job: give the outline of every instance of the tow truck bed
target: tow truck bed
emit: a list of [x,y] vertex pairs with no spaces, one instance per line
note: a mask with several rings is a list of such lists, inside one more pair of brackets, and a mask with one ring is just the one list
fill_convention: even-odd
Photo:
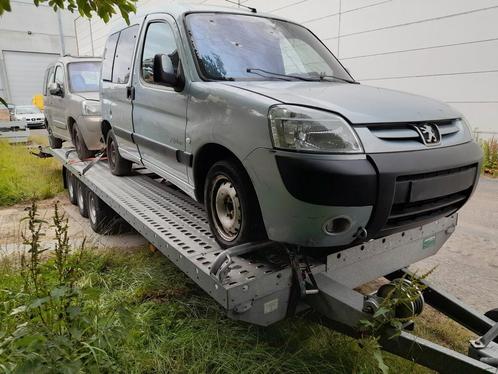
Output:
[[[335,252],[327,256],[315,258],[301,254],[298,248],[275,242],[253,243],[225,250],[221,249],[213,238],[202,206],[166,182],[142,169],[134,169],[132,176],[118,177],[111,174],[105,162],[81,162],[71,149],[47,149],[46,152],[58,159],[66,169],[173,262],[189,277],[226,309],[231,318],[266,326],[281,320],[296,310],[312,307],[343,332],[355,335],[359,320],[371,318],[367,307],[375,306],[378,299],[376,295],[361,295],[353,288],[382,276],[393,278],[401,271],[403,277],[410,277],[403,269],[413,263],[436,253],[451,235],[457,223],[457,214],[442,218],[432,223]],[[498,345],[491,341],[497,336],[487,333],[484,347],[478,342],[471,347],[471,358],[426,341],[403,331],[398,338],[400,344],[393,344],[392,340],[384,340],[384,348],[403,357],[414,359],[426,366],[445,372],[458,368],[469,372],[496,371],[489,363],[493,364]],[[449,295],[429,285],[426,291],[430,304],[480,335],[498,329],[493,321],[468,307]],[[416,342],[418,349],[414,353],[410,342]],[[476,360],[484,357],[487,363]]]

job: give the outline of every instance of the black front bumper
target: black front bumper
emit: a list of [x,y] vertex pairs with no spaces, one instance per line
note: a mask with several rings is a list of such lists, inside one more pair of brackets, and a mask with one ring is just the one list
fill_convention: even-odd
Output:
[[307,157],[302,154],[278,153],[275,158],[283,181],[290,194],[299,200],[318,205],[341,206],[373,206],[373,211],[366,228],[369,238],[379,237],[420,225],[451,214],[461,208],[471,195],[477,183],[482,155],[480,148],[474,141],[457,146],[431,149],[420,151],[371,154],[361,160],[344,160]]

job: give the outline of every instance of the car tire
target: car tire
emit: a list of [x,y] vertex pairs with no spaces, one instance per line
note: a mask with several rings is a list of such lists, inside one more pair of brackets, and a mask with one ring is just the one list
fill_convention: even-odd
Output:
[[77,181],[77,204],[79,211],[80,215],[85,218],[88,218],[88,195],[89,191],[87,187],[80,181]]
[[95,152],[88,149],[85,143],[80,130],[79,129],[76,123],[73,125],[72,132],[72,136],[74,147],[76,148],[76,152],[80,160],[85,160],[94,156]]
[[102,200],[92,191],[89,191],[88,195],[88,212],[90,225],[94,232],[104,235],[114,233],[118,231],[122,220],[120,216]]
[[230,160],[224,160],[215,163],[207,173],[204,195],[205,204],[212,233],[221,247],[226,248],[249,242],[267,239],[267,235],[265,230],[257,197],[248,174],[237,162]]
[[110,130],[107,136],[107,140],[106,151],[109,167],[113,175],[122,176],[127,175],[131,173],[132,166],[132,162],[123,158],[119,153],[117,142],[114,134],[112,130]]
[[46,126],[48,134],[49,146],[53,149],[58,149],[62,148],[62,146],[63,140],[59,138],[56,138],[53,134],[50,126],[49,126],[47,122],[45,126]]
[[73,205],[77,205],[77,180],[71,172],[67,169],[65,169],[66,175],[66,181],[68,192],[68,196],[70,201]]

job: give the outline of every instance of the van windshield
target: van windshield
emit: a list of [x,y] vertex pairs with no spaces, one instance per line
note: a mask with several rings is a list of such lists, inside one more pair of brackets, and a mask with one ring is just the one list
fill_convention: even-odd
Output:
[[332,78],[347,81],[353,81],[351,77],[332,54],[309,30],[294,23],[256,16],[222,13],[191,13],[186,18],[187,27],[191,37],[191,41],[202,76],[207,79],[214,80],[316,80]]
[[99,91],[100,67],[101,63],[97,61],[91,62],[73,62],[68,65],[69,83],[69,87],[71,92],[77,93],[82,92],[95,92]]

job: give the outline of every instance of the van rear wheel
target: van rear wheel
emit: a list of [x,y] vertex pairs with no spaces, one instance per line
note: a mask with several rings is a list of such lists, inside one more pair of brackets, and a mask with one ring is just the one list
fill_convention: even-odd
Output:
[[261,215],[258,201],[250,179],[245,170],[237,163],[231,160],[224,160],[216,163],[212,166],[207,174],[204,195],[204,199],[211,230],[220,246],[225,248],[242,244],[247,242],[263,240],[267,238]]
[[109,130],[107,137],[107,143],[106,150],[108,161],[109,167],[113,175],[123,176],[131,173],[132,166],[132,162],[123,158],[119,153],[118,145],[114,134],[112,130]]

